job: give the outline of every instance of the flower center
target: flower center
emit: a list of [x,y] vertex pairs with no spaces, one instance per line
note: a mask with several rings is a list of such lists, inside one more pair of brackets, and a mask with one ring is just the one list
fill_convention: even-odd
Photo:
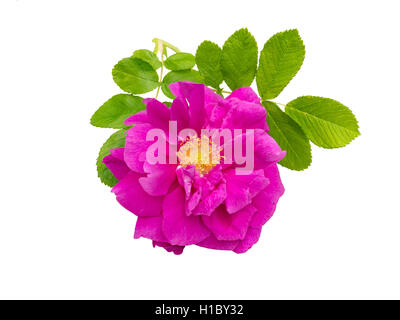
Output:
[[200,137],[202,138],[193,137],[185,141],[182,146],[177,153],[179,161],[182,166],[194,165],[197,171],[202,175],[207,174],[215,166],[220,163],[221,157],[220,153],[222,149],[218,144],[213,142],[208,136],[204,135]]

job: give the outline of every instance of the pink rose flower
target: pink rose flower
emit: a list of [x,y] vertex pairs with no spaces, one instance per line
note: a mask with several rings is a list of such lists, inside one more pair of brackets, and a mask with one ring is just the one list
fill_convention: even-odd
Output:
[[[225,99],[203,85],[187,82],[170,84],[170,89],[176,97],[170,108],[155,99],[144,99],[147,109],[128,118],[124,124],[135,126],[128,130],[125,147],[120,149],[112,149],[111,154],[102,160],[119,181],[112,190],[121,205],[138,216],[134,238],[144,237],[153,240],[153,247],[158,246],[176,254],[181,254],[185,246],[192,245],[221,250],[231,250],[237,253],[243,253],[250,249],[259,239],[262,227],[273,215],[277,203],[284,191],[276,163],[284,157],[285,153],[269,135],[265,109],[260,103],[260,99],[252,89],[247,87],[238,89]],[[178,132],[185,128],[194,129],[200,136],[201,129],[241,129],[245,132],[238,139],[244,139],[247,133],[245,129],[254,129],[254,171],[247,175],[238,175],[235,170],[239,166],[234,158],[232,164],[224,163],[224,150],[218,149],[218,153],[212,155],[221,160],[219,164],[206,164],[198,162],[186,156],[186,150],[198,140],[181,141],[177,145],[178,163],[152,164],[146,159],[147,148],[155,142],[146,140],[146,136],[150,129],[159,128],[168,136],[169,121],[176,121]],[[171,144],[169,137],[165,141]]]

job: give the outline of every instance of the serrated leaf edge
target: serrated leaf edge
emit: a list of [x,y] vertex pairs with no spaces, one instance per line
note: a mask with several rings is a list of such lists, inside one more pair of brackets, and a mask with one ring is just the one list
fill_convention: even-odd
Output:
[[[284,167],[291,170],[296,171],[303,171],[310,167],[312,163],[312,152],[311,145],[308,143],[309,148],[308,149],[310,152],[310,161],[306,168],[297,169],[291,168],[279,162],[277,163]],[[279,131],[286,141],[289,147],[291,144],[284,133],[276,123],[270,113],[269,112],[269,116],[272,121],[275,125],[275,126]],[[299,128],[304,135],[308,140],[310,142],[310,140],[305,133],[298,123],[287,114],[284,112],[290,119],[292,119]],[[300,158],[298,153],[291,146],[291,148],[298,158]],[[268,101],[265,102],[273,103],[279,108],[274,102],[266,100]],[[263,105],[266,109],[267,109],[267,107]],[[268,118],[268,113],[267,116]]]
[[[318,120],[320,120],[328,122],[336,126],[356,134],[356,135],[349,140],[349,142],[343,145],[334,147],[321,146],[314,143],[312,139],[308,136],[306,132],[305,133],[312,143],[318,147],[320,147],[326,149],[335,149],[342,148],[348,145],[354,140],[361,135],[360,131],[359,130],[359,123],[356,117],[350,108],[349,108],[338,101],[334,99],[324,97],[307,95],[308,96],[301,96],[291,101],[286,105],[285,110],[290,109],[291,111],[295,111],[301,114],[302,113],[307,115]],[[357,126],[357,131],[354,131],[350,129],[341,126],[333,122],[323,119],[317,117],[311,114],[302,111],[292,107],[290,107],[290,103],[294,102],[295,101],[300,98],[317,98],[329,100],[338,103],[344,107],[351,113],[354,118],[355,122]],[[305,131],[300,123],[299,123],[287,113],[285,112],[293,120],[298,124],[303,131]]]

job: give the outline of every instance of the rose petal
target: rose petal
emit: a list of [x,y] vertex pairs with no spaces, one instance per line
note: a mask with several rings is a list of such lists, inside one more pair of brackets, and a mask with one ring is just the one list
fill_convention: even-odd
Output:
[[164,242],[153,241],[153,247],[154,247],[158,246],[163,248],[167,251],[169,252],[173,252],[176,255],[181,255],[185,247],[184,246],[180,246],[172,245],[168,243]]
[[162,233],[161,223],[162,225],[162,216],[160,215],[161,216],[149,217],[138,217],[135,228],[135,232],[134,237],[136,239],[142,237],[157,241],[167,241]]
[[206,114],[204,105],[205,101],[205,87],[203,84],[199,84],[186,81],[169,84],[169,88],[174,95],[179,98],[188,102],[189,106],[189,127],[197,131],[198,135],[200,133],[200,129],[204,127],[205,119]]
[[227,212],[224,206],[220,206],[214,211],[212,215],[208,216],[201,216],[204,223],[213,233],[218,240],[240,240],[244,239],[252,217],[256,210],[253,206],[250,205],[245,208],[233,214]]
[[250,249],[254,244],[258,242],[261,232],[261,228],[257,228],[249,227],[245,237],[238,245],[234,250],[235,253],[244,253]]
[[139,182],[144,190],[151,196],[159,196],[166,195],[169,189],[172,184],[176,179],[176,165],[162,164],[157,164],[151,165],[146,161],[144,165],[144,170],[147,174],[147,176],[139,178]]
[[127,131],[127,135],[126,140],[124,156],[125,161],[128,167],[132,170],[139,173],[144,173],[143,166],[146,156],[146,151],[148,147],[154,143],[153,141],[146,141],[146,136],[149,130],[154,128],[149,124],[138,124],[132,128]]
[[144,191],[140,185],[138,180],[141,176],[131,170],[126,176],[115,185],[111,191],[116,194],[117,200],[122,206],[133,213],[138,216],[155,216],[160,215],[162,206],[163,197],[153,197],[148,194]]
[[263,130],[259,129],[255,129],[255,134],[254,147],[255,153],[254,157],[255,159],[254,163],[255,169],[264,168],[268,167],[271,163],[276,163],[283,159],[286,154],[286,151],[282,151],[280,147],[272,137],[268,133]]
[[167,106],[155,99],[151,98],[143,99],[143,103],[147,105],[146,106],[147,116],[149,120],[149,123],[154,126],[153,127],[161,129],[168,133],[170,116],[170,110]]
[[183,166],[178,166],[176,170],[177,178],[180,185],[184,188],[186,196],[186,199],[189,199],[191,194],[192,187],[194,180],[195,174],[195,168],[192,164],[188,166],[182,167]]
[[[276,163],[283,159],[286,154],[286,151],[282,151],[280,147],[276,142],[265,130],[259,129],[254,129],[251,131],[247,131],[239,135],[234,138],[234,143],[240,143],[237,141],[242,141],[242,153],[245,153],[246,147],[246,136],[250,134],[250,140],[252,136],[254,140],[254,170],[263,169],[274,163]],[[246,157],[250,157],[252,155],[246,155]]]
[[184,207],[185,195],[183,190],[179,185],[177,188],[165,196],[163,204],[163,218],[164,216],[162,227],[163,232],[170,244],[183,246],[197,243],[203,240],[209,236],[210,232],[204,225],[199,216],[186,216]]
[[195,215],[211,215],[215,210],[215,209],[223,203],[227,197],[226,184],[225,182],[222,182],[209,194],[203,198],[193,210],[191,213]]
[[264,175],[263,170],[258,170],[248,175],[237,175],[235,169],[228,169],[224,172],[224,176],[226,180],[227,187],[226,208],[229,213],[234,213],[242,209],[251,203],[252,199],[262,190],[268,185],[269,181]]
[[115,149],[110,149],[110,153],[113,157],[122,161],[124,161],[124,148],[117,148]]
[[229,100],[233,98],[237,98],[244,101],[260,104],[260,99],[258,96],[251,87],[243,87],[233,91],[226,99]]
[[177,132],[179,135],[179,132],[183,129],[189,128],[189,109],[187,104],[185,100],[183,100],[180,98],[175,98],[171,106],[171,110],[170,119],[172,121],[177,121]]
[[207,248],[211,249],[222,250],[234,250],[238,245],[240,240],[231,241],[227,241],[217,240],[213,234],[212,233],[209,237],[197,244],[198,246]]
[[206,106],[207,114],[208,114],[207,125],[211,128],[221,128],[222,123],[224,119],[230,110],[232,106],[228,101],[222,100],[221,102],[209,105]]
[[123,159],[124,148],[119,148],[121,149],[112,149],[110,150],[111,154],[103,158],[103,162],[106,166],[113,174],[117,179],[118,180],[120,180],[126,176],[130,170],[127,166]]
[[149,119],[147,115],[147,111],[146,110],[142,110],[131,116],[127,118],[124,122],[124,124],[128,126],[141,123],[149,123]]
[[251,102],[243,101],[236,98],[233,98],[230,100],[231,108],[222,123],[222,128],[239,129],[254,129],[258,128],[263,130],[268,129],[266,122],[266,109],[259,104]]
[[271,218],[274,213],[276,206],[277,202],[284,192],[284,188],[281,181],[278,169],[276,164],[274,164],[265,169],[264,171],[270,182],[266,188],[261,191],[258,195],[254,197],[252,201],[252,205],[258,210],[254,215],[250,224],[251,226],[256,228],[261,227]]

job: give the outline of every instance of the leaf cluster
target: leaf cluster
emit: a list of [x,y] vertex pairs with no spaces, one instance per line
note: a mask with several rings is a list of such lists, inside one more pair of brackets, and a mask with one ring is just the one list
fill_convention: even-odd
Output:
[[[285,167],[295,170],[303,170],[309,167],[312,161],[311,150],[311,142],[320,147],[332,149],[345,146],[360,134],[357,120],[349,108],[332,99],[315,96],[301,96],[287,103],[283,111],[274,101],[300,70],[305,57],[305,48],[298,31],[294,29],[278,33],[266,41],[260,52],[256,40],[247,29],[243,28],[232,34],[221,47],[217,44],[207,40],[202,42],[197,49],[195,55],[180,51],[177,47],[159,39],[154,39],[155,51],[144,49],[137,50],[130,56],[119,61],[112,70],[112,75],[115,82],[124,92],[116,95],[105,102],[92,116],[91,124],[97,127],[119,129],[101,147],[97,161],[98,174],[102,182],[112,187],[117,180],[101,161],[108,154],[110,149],[124,146],[127,127],[123,123],[125,119],[145,108],[139,95],[156,90],[156,98],[161,90],[168,99],[175,99],[169,88],[169,84],[180,81],[190,81],[205,84],[221,95],[228,92],[225,85],[231,90],[249,86],[255,81],[262,104],[267,109],[267,119],[270,129],[269,133],[287,154],[280,164]],[[171,106],[171,102],[166,100],[165,105]],[[168,49],[174,53],[168,56]]]

